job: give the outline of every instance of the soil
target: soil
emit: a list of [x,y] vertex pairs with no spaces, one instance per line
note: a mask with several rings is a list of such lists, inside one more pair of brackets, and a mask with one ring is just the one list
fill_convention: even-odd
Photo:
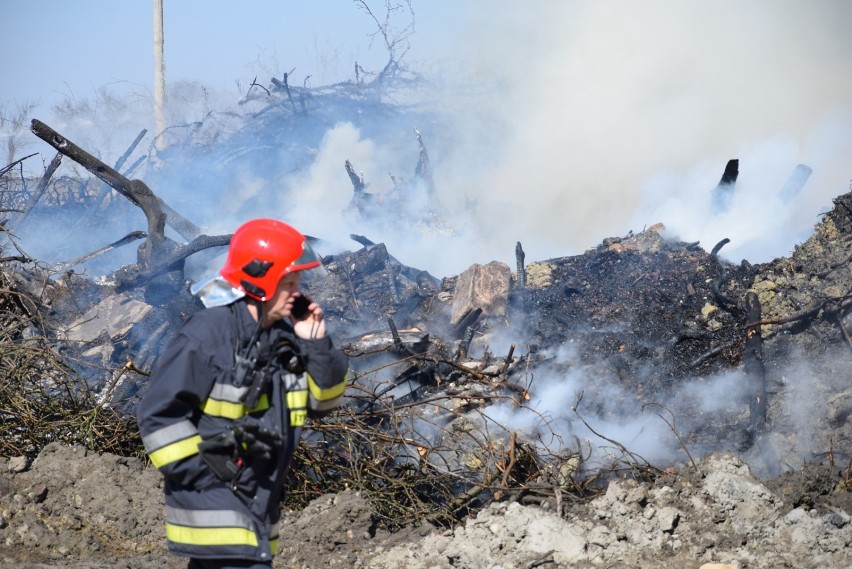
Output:
[[[704,568],[852,567],[852,505],[848,465],[835,463],[814,464],[771,480],[759,481],[741,459],[729,453],[715,453],[696,463],[670,469],[668,474],[648,483],[624,478],[610,482],[606,493],[585,503],[567,497],[558,505],[552,499],[528,506],[513,501],[495,502],[456,527],[447,529],[424,524],[391,534],[379,529],[367,497],[351,490],[319,497],[299,512],[285,512],[282,524],[282,548],[272,566],[279,568],[356,567],[383,569],[583,567],[614,567]],[[161,475],[141,459],[88,453],[84,448],[52,443],[30,464],[22,458],[0,460],[0,567],[94,569],[98,568],[167,569],[185,567],[186,560],[171,556],[165,550]]]

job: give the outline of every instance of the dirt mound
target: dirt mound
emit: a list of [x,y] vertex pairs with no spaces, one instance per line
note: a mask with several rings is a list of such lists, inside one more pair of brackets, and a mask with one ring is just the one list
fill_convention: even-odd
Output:
[[[851,482],[836,465],[813,466],[766,483],[759,482],[742,460],[726,452],[708,456],[694,468],[685,465],[652,483],[626,479],[611,482],[606,493],[590,501],[565,503],[566,517],[554,513],[560,505],[549,499],[536,506],[515,502],[495,502],[454,529],[439,529],[426,524],[391,534],[379,529],[366,497],[352,490],[321,497],[299,512],[285,512],[282,522],[282,548],[273,565],[279,568],[349,567],[391,568],[634,567],[650,563],[661,568],[697,567],[711,563],[751,569],[785,567],[849,567],[852,527],[848,497]],[[0,469],[0,566],[43,569],[65,567],[80,569],[123,567],[134,569],[168,569],[186,566],[184,561],[167,555],[163,534],[160,474],[137,459],[87,453],[83,448],[51,444],[29,466],[24,459],[3,460]]]

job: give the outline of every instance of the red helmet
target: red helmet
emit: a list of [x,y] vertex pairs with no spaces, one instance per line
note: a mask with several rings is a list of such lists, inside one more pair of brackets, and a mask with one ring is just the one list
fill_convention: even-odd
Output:
[[286,223],[273,219],[260,218],[246,222],[237,229],[231,239],[226,261],[220,273],[227,282],[256,300],[265,301],[274,293],[281,278],[288,273],[314,268],[321,264],[320,258],[309,246],[304,235]]

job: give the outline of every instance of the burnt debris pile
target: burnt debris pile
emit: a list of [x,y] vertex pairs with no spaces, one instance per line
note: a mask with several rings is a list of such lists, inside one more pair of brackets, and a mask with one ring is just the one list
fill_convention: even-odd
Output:
[[[610,476],[651,477],[683,467],[695,468],[697,458],[715,449],[739,452],[760,475],[768,476],[827,459],[843,467],[852,451],[852,321],[852,192],[837,197],[808,240],[795,248],[790,257],[763,264],[733,263],[722,259],[725,238],[708,251],[700,244],[667,239],[662,224],[609,239],[582,254],[528,262],[519,240],[513,268],[499,261],[473,265],[458,275],[440,278],[395,259],[392,244],[352,234],[353,249],[326,255],[324,278],[306,281],[305,290],[323,305],[339,346],[352,358],[352,379],[345,405],[334,417],[312,424],[299,453],[291,499],[297,504],[346,486],[367,491],[388,527],[424,518],[437,523],[455,520],[495,499],[560,500],[596,495]],[[154,188],[118,172],[41,122],[33,121],[33,131],[57,150],[56,164],[65,156],[83,166],[93,177],[50,182],[51,166],[38,181],[13,180],[9,166],[2,173],[6,237],[3,251],[0,354],[5,382],[0,393],[2,454],[35,454],[52,439],[84,443],[97,450],[141,454],[130,418],[157,355],[183,320],[202,306],[189,293],[185,264],[191,256],[221,252],[230,235],[208,235],[158,196]],[[86,258],[52,265],[31,257],[15,232],[41,198],[42,217],[67,207],[102,207],[105,185],[144,214],[145,225],[103,249],[138,244],[137,260],[97,278],[75,270]],[[434,190],[426,146],[416,130],[420,153],[414,176],[383,201],[371,196],[349,160],[342,160],[354,191],[350,208],[365,220],[376,210],[400,208],[413,184],[428,198]],[[398,221],[442,228],[438,206],[399,216]],[[736,177],[730,165],[723,180],[725,193],[734,192]],[[306,112],[308,102],[289,99],[292,113]]]

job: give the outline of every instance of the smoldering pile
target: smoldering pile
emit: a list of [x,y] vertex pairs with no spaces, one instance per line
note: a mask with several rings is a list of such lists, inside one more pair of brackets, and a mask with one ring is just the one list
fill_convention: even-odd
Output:
[[[496,261],[440,279],[393,257],[393,243],[375,243],[367,236],[352,235],[359,247],[325,256],[326,278],[306,283],[306,291],[323,305],[340,347],[350,356],[353,370],[346,406],[332,419],[313,425],[300,452],[293,499],[305,501],[329,489],[345,486],[369,490],[389,525],[424,516],[436,521],[453,520],[498,499],[545,500],[566,492],[582,497],[597,494],[611,475],[653,477],[714,450],[734,450],[764,476],[852,453],[849,314],[852,303],[852,193],[839,196],[809,239],[788,257],[760,265],[728,263],[719,257],[724,240],[708,251],[699,244],[666,239],[661,225],[607,240],[582,254],[527,263],[521,241],[517,243],[515,269]],[[146,387],[147,371],[182,320],[201,306],[189,293],[184,263],[188,256],[226,245],[229,235],[209,236],[159,199],[150,188],[117,172],[37,120],[33,131],[145,212],[147,232],[132,232],[116,246],[143,238],[137,262],[97,279],[73,271],[74,263],[49,267],[22,253],[5,259],[10,291],[40,315],[9,338],[16,344],[38,335],[68,362],[95,406],[128,418]],[[345,165],[354,189],[351,209],[368,219],[375,208],[395,208],[394,201],[373,201],[348,160]],[[52,188],[77,188],[81,203],[97,208],[99,186],[79,181]],[[425,145],[417,132],[420,154],[415,179],[428,189],[432,181]],[[440,215],[429,209],[420,219],[403,222],[440,224]],[[174,228],[186,242],[179,243],[165,236],[165,225]],[[47,188],[49,169],[36,188]],[[39,449],[35,442],[27,441],[26,453]],[[53,207],[68,207],[60,197]]]

